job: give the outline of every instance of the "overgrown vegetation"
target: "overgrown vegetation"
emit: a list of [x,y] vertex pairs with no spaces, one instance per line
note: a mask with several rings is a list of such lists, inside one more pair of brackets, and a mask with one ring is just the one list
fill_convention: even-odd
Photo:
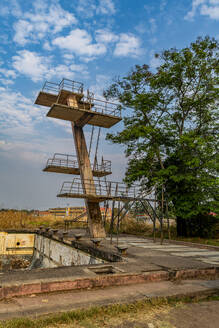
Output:
[[64,223],[64,219],[62,218],[57,218],[53,215],[41,216],[35,216],[32,214],[25,211],[11,210],[0,211],[0,230],[9,229],[33,229],[38,227],[42,225],[53,227],[63,227]]
[[144,191],[154,188],[156,194],[161,198],[161,190],[164,190],[165,197],[173,208],[176,216],[178,236],[194,236],[213,237],[214,229],[218,221],[218,217],[210,217],[209,212],[218,213],[218,191],[219,187],[218,170],[219,157],[218,150],[218,101],[219,43],[211,37],[199,38],[188,47],[180,50],[174,49],[166,50],[157,56],[162,62],[155,72],[151,71],[148,65],[137,66],[125,77],[117,79],[105,93],[106,98],[116,98],[121,104],[123,109],[129,108],[128,113],[124,120],[124,129],[116,134],[108,134],[108,139],[116,143],[125,145],[128,159],[128,167],[125,180],[129,185],[139,180]]
[[211,296],[209,297],[183,297],[179,299],[175,297],[147,299],[129,304],[116,304],[108,306],[94,307],[84,310],[76,310],[49,316],[44,318],[36,319],[30,319],[26,318],[9,320],[10,321],[0,322],[0,328],[33,328],[56,327],[75,327],[112,327],[113,324],[118,327],[118,323],[122,324],[123,320],[128,320],[134,317],[137,319],[143,318],[152,321],[156,314],[168,313],[172,308],[195,302],[211,300],[219,300],[219,296]]

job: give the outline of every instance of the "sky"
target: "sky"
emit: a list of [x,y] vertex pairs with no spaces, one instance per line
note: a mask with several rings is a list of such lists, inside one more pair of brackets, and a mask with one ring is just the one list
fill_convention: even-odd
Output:
[[[56,198],[63,181],[72,181],[72,176],[42,172],[48,158],[52,157],[54,153],[75,154],[74,146],[69,122],[45,117],[48,109],[34,105],[35,98],[46,80],[59,83],[63,77],[82,82],[84,86],[95,93],[96,98],[102,97],[102,93],[112,82],[115,77],[126,75],[134,65],[148,64],[154,71],[159,64],[159,59],[154,59],[154,54],[173,47],[180,48],[187,46],[199,36],[209,35],[219,39],[219,0],[75,0],[37,0],[33,1],[21,0],[0,0],[0,208],[35,209],[45,209],[50,207],[72,205],[83,205],[82,201]],[[98,155],[112,161],[113,174],[107,180],[122,181],[125,171],[126,161],[123,147],[105,141],[106,129],[102,129]],[[85,136],[89,144],[90,127],[85,127]],[[121,130],[122,122],[110,129],[115,132]]]

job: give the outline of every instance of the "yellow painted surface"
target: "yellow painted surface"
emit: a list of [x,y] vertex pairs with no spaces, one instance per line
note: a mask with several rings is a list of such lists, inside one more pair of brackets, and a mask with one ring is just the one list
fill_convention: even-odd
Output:
[[31,254],[33,253],[34,239],[34,234],[22,233],[14,233],[0,232],[0,255],[26,255]]

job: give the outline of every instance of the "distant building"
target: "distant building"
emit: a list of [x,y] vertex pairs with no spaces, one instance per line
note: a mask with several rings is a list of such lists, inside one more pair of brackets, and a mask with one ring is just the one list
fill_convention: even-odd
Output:
[[[41,216],[54,215],[55,217],[64,218],[66,217],[75,218],[86,212],[86,208],[84,207],[66,207],[60,208],[49,208],[48,210],[44,211],[35,211],[34,214],[36,216]],[[108,208],[106,212],[106,208],[102,207],[103,208],[100,208],[103,219],[104,218],[106,214],[106,219],[110,219],[111,217],[111,208]],[[87,220],[87,215],[84,215],[83,220]]]
[[38,211],[38,216],[46,216],[50,214],[49,211]]
[[75,217],[81,215],[84,211],[85,213],[86,208],[84,207],[66,207],[62,208],[51,208],[49,209],[49,213],[56,216],[57,217],[67,217],[65,216]]

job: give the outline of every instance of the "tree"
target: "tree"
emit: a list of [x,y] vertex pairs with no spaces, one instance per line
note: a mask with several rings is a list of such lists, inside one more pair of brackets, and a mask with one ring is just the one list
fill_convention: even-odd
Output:
[[148,65],[136,66],[127,76],[117,79],[104,94],[107,99],[114,98],[118,99],[123,109],[127,109],[127,114],[124,119],[124,129],[116,134],[108,134],[107,138],[113,142],[125,145],[128,164],[125,181],[129,184],[139,180],[144,190],[156,186],[158,192],[163,185],[169,200],[174,206],[177,223],[178,235],[186,235],[190,234],[188,223],[190,219],[197,220],[201,216],[206,215],[211,211],[218,211],[218,155],[217,151],[218,143],[218,101],[219,43],[213,38],[207,37],[199,38],[189,46],[180,50],[174,49],[166,50],[155,56],[162,61],[156,72],[152,72]]

